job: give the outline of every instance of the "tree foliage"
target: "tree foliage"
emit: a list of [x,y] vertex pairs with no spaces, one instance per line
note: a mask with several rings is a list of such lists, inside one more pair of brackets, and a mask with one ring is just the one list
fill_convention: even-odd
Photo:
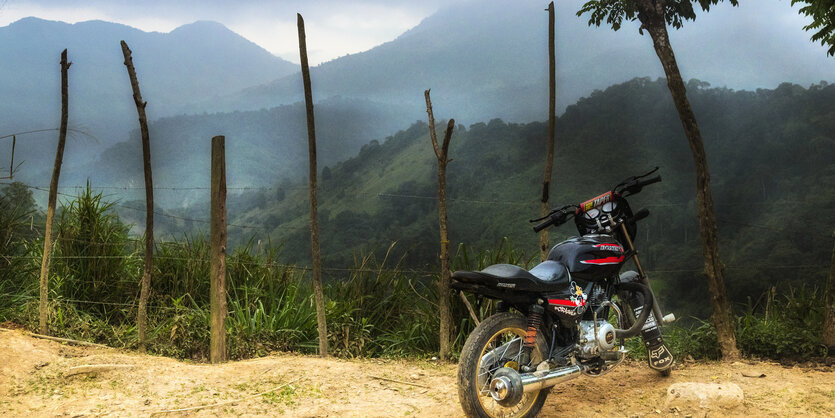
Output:
[[812,18],[812,23],[803,27],[804,30],[811,31],[816,31],[810,39],[814,42],[820,41],[821,45],[829,46],[827,54],[831,56],[835,56],[835,0],[792,0],[792,5],[799,3],[803,5],[798,12]]
[[[686,20],[695,20],[697,10],[693,7],[697,5],[704,11],[709,11],[710,7],[723,0],[595,0],[585,3],[577,13],[577,17],[589,13],[589,25],[600,26],[604,21],[616,31],[620,29],[624,20],[631,21],[638,19],[640,4],[646,3],[664,2],[666,23],[677,29],[683,26]],[[736,7],[738,0],[727,0]]]

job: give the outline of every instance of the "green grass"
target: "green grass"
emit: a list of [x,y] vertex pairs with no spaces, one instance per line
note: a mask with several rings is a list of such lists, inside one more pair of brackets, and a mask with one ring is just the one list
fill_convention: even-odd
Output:
[[[112,206],[87,187],[75,200],[65,203],[57,220],[58,239],[50,276],[49,328],[54,335],[128,348],[137,347],[136,317],[139,279],[142,267],[141,244],[127,235],[128,228],[112,212]],[[351,266],[330,272],[325,289],[330,352],[343,357],[430,357],[438,351],[438,304],[437,273],[406,269],[402,258],[395,258],[395,243],[383,251],[356,252]],[[227,253],[228,314],[226,328],[230,358],[237,359],[261,356],[275,350],[314,353],[317,347],[317,328],[310,270],[281,263],[280,248],[250,241]],[[149,352],[203,362],[209,355],[209,245],[204,236],[187,236],[176,242],[156,242],[149,309]],[[789,290],[779,295],[772,290],[756,303],[748,302],[737,319],[737,344],[744,354],[778,359],[825,355],[826,351],[820,344],[824,299],[819,291],[802,288]],[[0,322],[11,321],[36,330],[38,319],[38,274],[43,245],[39,238],[21,233],[21,214],[0,211],[0,227],[8,240],[3,245],[15,258],[0,267]],[[696,321],[693,325],[665,327],[665,339],[676,358],[716,359],[720,357],[714,329],[708,322]],[[493,249],[477,251],[463,244],[455,248],[452,270],[478,270],[492,264],[509,263],[530,268],[538,255],[522,253],[506,238]],[[459,298],[451,297],[453,352],[459,351],[474,325]],[[493,303],[470,298],[480,319],[494,313]],[[627,342],[635,357],[646,356],[639,338]]]

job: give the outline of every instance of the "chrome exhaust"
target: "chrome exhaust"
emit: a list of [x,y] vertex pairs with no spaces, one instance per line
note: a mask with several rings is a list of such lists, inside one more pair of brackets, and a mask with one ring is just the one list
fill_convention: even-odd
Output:
[[575,365],[564,367],[550,371],[544,372],[537,372],[521,375],[521,379],[523,388],[523,392],[527,392],[538,391],[544,389],[549,388],[577,377],[589,368],[587,366],[576,364]]
[[502,368],[496,373],[491,381],[488,389],[490,396],[496,400],[499,404],[508,406],[516,404],[522,397],[524,393],[536,391],[549,388],[577,377],[582,373],[588,370],[588,366],[577,364],[549,371],[540,371],[531,373],[519,374],[516,370],[509,368]]

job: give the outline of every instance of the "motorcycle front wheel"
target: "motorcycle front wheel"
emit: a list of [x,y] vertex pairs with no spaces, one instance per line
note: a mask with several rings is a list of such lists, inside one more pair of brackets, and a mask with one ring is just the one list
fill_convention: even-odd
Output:
[[[492,316],[483,321],[468,337],[462,350],[458,368],[458,388],[459,400],[466,415],[470,417],[533,417],[541,410],[550,389],[545,389],[535,392],[525,393],[516,405],[502,406],[490,396],[488,389],[494,374],[503,367],[509,367],[519,371],[523,340],[526,334],[527,323],[525,317],[517,313],[504,312]],[[541,332],[538,332],[536,345],[533,349],[527,366],[534,366],[542,361],[547,354],[546,344]]]

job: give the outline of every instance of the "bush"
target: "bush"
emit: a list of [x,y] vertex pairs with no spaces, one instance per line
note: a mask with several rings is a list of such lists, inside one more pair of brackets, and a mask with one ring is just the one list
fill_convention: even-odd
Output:
[[824,295],[819,293],[816,289],[810,290],[803,288],[799,290],[789,288],[787,294],[777,297],[775,288],[766,293],[766,302],[761,312],[749,301],[745,314],[737,319],[737,345],[746,354],[778,359],[783,358],[795,358],[826,355],[826,349],[821,343],[825,301]]

